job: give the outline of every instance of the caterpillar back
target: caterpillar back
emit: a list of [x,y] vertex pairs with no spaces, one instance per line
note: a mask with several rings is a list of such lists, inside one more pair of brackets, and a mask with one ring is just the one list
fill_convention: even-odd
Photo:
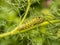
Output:
[[23,24],[19,26],[18,30],[22,30],[27,29],[38,24],[42,23],[43,21],[44,20],[40,17],[36,17],[36,18],[30,20]]

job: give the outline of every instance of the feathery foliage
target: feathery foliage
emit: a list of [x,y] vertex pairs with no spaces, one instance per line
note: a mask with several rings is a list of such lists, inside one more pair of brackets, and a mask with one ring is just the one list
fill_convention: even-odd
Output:
[[[60,45],[60,0],[0,0],[0,45]],[[40,20],[35,17],[41,17],[41,19]],[[40,24],[39,21],[40,21],[43,20]],[[23,30],[19,29],[22,28],[23,28]]]

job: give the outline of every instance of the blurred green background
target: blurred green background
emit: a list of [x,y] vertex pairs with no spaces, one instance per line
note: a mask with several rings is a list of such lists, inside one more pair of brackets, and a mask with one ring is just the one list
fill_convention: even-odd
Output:
[[[14,35],[9,36],[2,38],[0,38],[0,45],[60,45],[60,35],[59,37],[60,33],[60,23],[55,23],[53,24],[49,21],[54,20],[60,20],[60,0],[30,0],[31,2],[30,1],[31,5],[29,11],[25,20],[24,19],[25,22],[28,21],[28,20],[33,18],[39,16],[45,19],[44,20],[44,21],[48,21],[49,23],[49,25],[39,27],[41,26],[38,27],[37,25],[37,27],[26,32],[21,33]],[[28,5],[28,0],[0,0],[0,34],[2,34],[6,32],[12,31],[18,24],[19,26],[19,24],[23,18],[25,14],[26,9]]]

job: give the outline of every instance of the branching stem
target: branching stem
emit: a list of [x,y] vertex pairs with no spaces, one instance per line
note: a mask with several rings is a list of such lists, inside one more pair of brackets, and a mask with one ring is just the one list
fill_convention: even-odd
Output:
[[[20,33],[25,32],[38,26],[45,26],[51,24],[47,21],[46,21],[38,25],[36,25],[34,26],[25,30],[20,30]],[[2,38],[10,35],[17,34],[19,32],[15,30],[13,30],[13,31],[1,34],[0,33],[0,38]],[[54,24],[56,23],[60,23],[60,20],[51,20],[53,21],[49,21]]]

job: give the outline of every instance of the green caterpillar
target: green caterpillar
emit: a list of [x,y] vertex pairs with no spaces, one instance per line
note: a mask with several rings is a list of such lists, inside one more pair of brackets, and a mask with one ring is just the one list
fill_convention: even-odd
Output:
[[23,24],[18,27],[18,30],[22,30],[27,29],[35,25],[42,23],[43,21],[41,17],[37,17],[35,18],[30,20]]

